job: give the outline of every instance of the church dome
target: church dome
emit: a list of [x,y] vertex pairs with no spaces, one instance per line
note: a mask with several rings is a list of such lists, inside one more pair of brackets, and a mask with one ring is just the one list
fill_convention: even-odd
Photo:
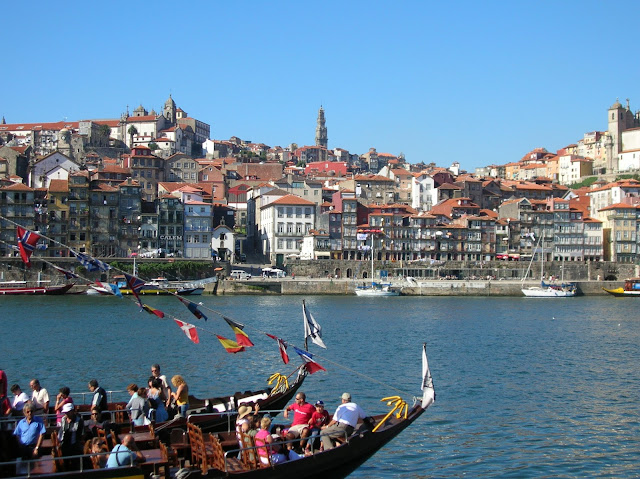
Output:
[[620,103],[618,99],[616,99],[616,101],[610,108],[610,110],[615,109],[622,108],[622,104]]
[[168,107],[175,108],[176,105],[171,96],[171,93],[170,95],[166,102],[165,103],[165,107]]

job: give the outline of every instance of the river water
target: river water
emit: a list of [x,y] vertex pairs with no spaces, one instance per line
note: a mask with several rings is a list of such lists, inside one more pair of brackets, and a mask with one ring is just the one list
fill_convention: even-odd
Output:
[[[342,392],[349,391],[370,415],[389,411],[380,398],[398,394],[411,404],[412,396],[420,394],[420,346],[425,341],[436,391],[436,403],[413,425],[356,471],[351,477],[537,477],[631,477],[640,475],[640,427],[637,402],[640,353],[638,301],[605,297],[556,299],[433,297],[365,298],[337,296],[307,296],[307,305],[323,328],[327,351],[311,345],[316,360],[328,370],[308,377],[303,388],[311,402],[321,398],[332,412]],[[145,383],[152,363],[159,362],[165,375],[183,374],[195,396],[223,396],[240,390],[262,388],[273,372],[290,373],[301,361],[290,347],[291,364],[282,364],[276,342],[262,334],[267,332],[302,346],[301,296],[201,296],[209,321],[196,320],[180,302],[170,297],[144,297],[145,302],[171,316],[200,325],[200,344],[190,342],[171,319],[159,319],[142,311],[128,298],[77,296],[56,297],[2,297],[0,309],[0,368],[6,370],[10,384],[17,381],[26,391],[31,377],[38,377],[53,396],[65,384],[75,393],[85,391],[88,380],[95,377],[107,389],[122,389],[130,382]],[[234,336],[222,319],[205,306],[244,324],[256,347],[235,355],[226,353],[214,335]]]

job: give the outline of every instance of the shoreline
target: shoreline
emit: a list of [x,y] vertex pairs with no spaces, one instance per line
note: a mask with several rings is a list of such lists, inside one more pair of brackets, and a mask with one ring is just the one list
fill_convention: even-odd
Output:
[[[213,285],[205,288],[204,294],[227,295],[355,295],[355,288],[363,282],[350,279],[324,279],[297,277],[293,279],[289,278],[278,279],[223,280],[219,282],[215,293]],[[499,296],[524,297],[521,288],[539,285],[539,281],[530,280],[525,282],[504,280],[433,280],[417,281],[417,284],[397,280],[391,282],[392,286],[402,288],[402,296]],[[605,296],[609,295],[602,288],[615,288],[620,286],[620,281],[577,281],[578,296]]]

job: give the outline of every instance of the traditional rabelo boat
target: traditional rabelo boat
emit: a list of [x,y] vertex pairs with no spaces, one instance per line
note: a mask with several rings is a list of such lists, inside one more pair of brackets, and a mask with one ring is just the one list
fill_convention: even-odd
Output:
[[640,297],[640,278],[631,278],[626,280],[624,286],[617,288],[611,289],[603,288],[604,291],[614,296],[619,297]]

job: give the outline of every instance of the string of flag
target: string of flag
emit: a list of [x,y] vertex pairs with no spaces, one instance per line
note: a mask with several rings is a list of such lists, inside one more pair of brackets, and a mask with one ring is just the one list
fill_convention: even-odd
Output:
[[[162,319],[167,316],[164,312],[142,302],[139,294],[146,283],[143,279],[112,267],[106,263],[85,253],[78,252],[66,245],[44,235],[30,230],[0,215],[2,219],[16,225],[17,247],[21,258],[26,268],[31,268],[31,257],[40,239],[46,239],[65,248],[90,272],[99,271],[106,272],[113,269],[124,274],[127,286],[131,291],[140,310]],[[189,340],[196,344],[200,342],[198,330],[205,331],[216,336],[223,347],[228,353],[238,353],[254,345],[244,330],[245,325],[234,320],[221,313],[184,298],[173,292],[166,291],[179,299],[197,319],[209,320],[199,307],[202,307],[220,316],[232,330],[235,336],[235,341],[207,329],[184,321],[176,317],[171,317]],[[307,351],[306,340],[310,336],[312,341],[322,347],[326,348],[321,338],[320,328],[303,304],[303,313],[305,317],[305,350],[293,346],[294,351],[300,356],[309,374],[322,370],[327,371],[313,359],[313,355]],[[80,279],[97,285],[117,296],[122,297],[122,293],[116,285],[107,283],[107,285],[84,278],[74,272],[63,269],[44,259],[38,258],[64,275],[67,280]],[[284,340],[268,333],[260,331],[269,337],[276,340],[284,364],[289,364],[289,358],[287,352],[288,343]]]

